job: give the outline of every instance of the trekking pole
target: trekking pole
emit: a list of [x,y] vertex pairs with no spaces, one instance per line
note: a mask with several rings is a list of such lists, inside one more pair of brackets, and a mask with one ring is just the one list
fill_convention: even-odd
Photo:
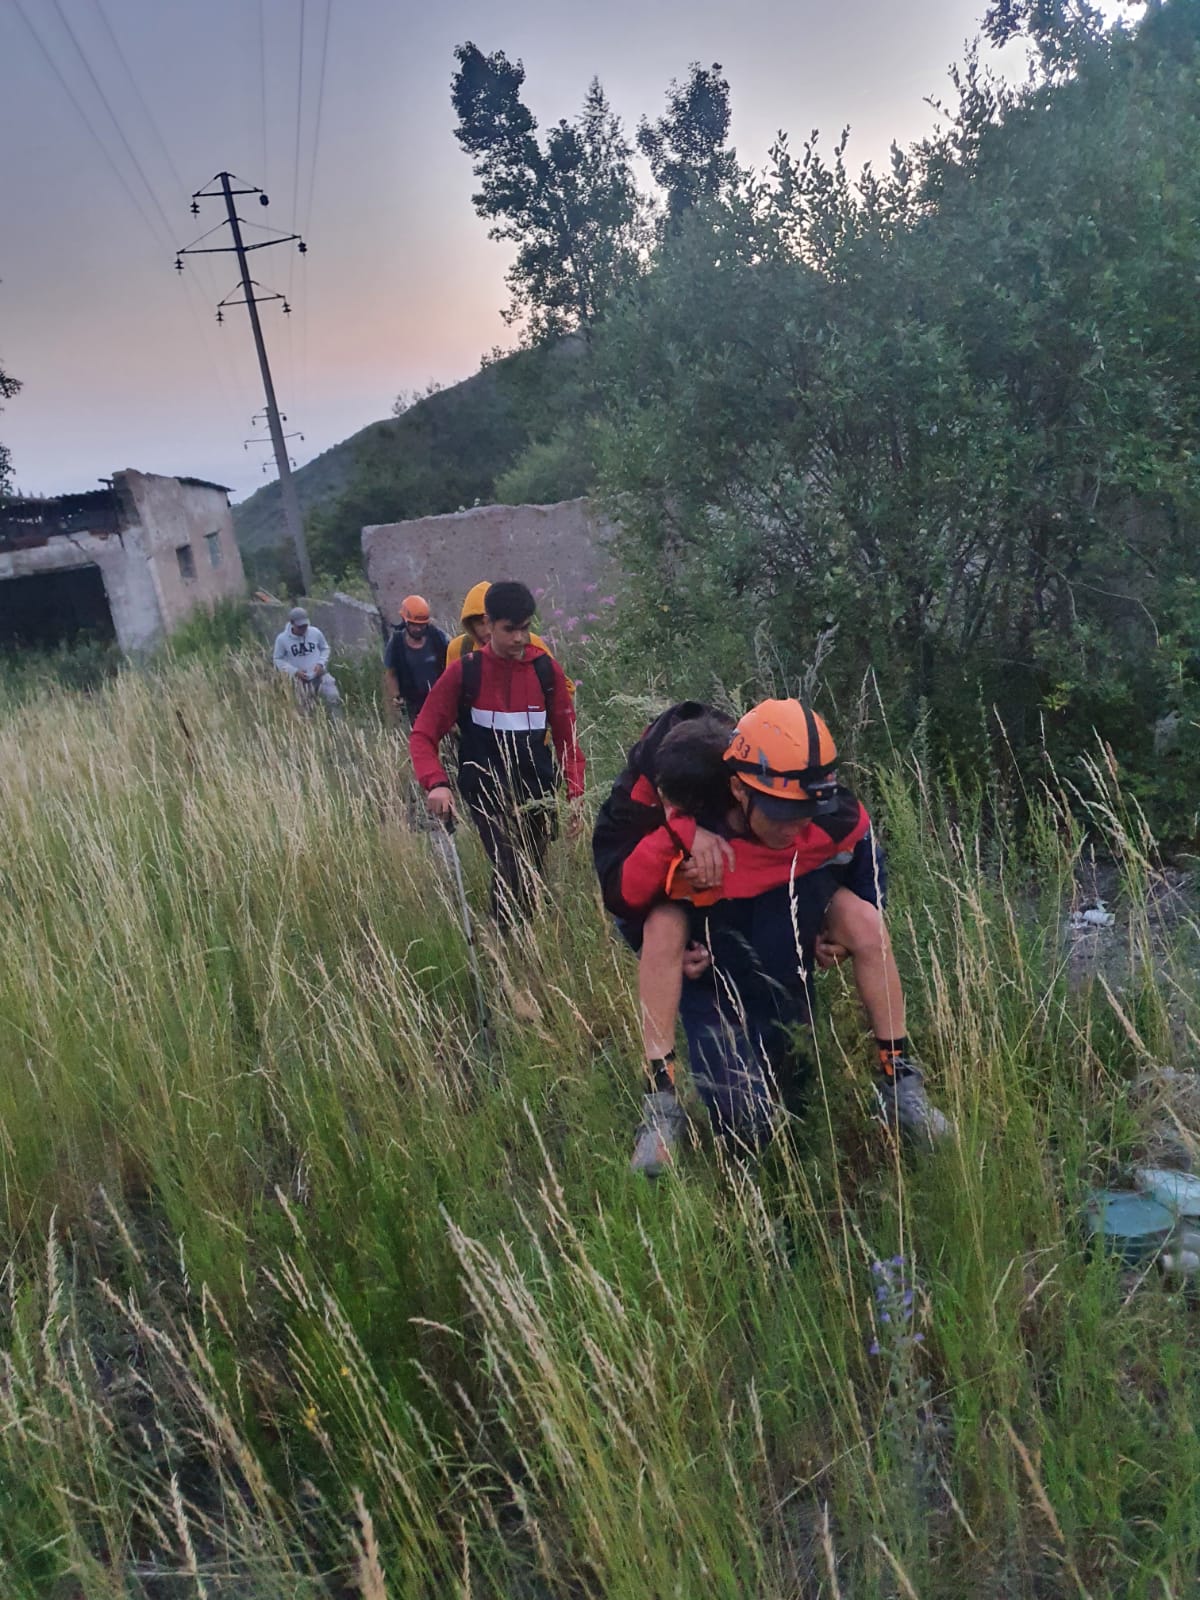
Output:
[[460,914],[466,946],[476,994],[480,1030],[485,1047],[487,1042],[488,1012],[477,955],[473,924],[466,894],[460,858],[454,836],[452,819],[447,819],[446,834],[449,848],[448,853],[457,894]]

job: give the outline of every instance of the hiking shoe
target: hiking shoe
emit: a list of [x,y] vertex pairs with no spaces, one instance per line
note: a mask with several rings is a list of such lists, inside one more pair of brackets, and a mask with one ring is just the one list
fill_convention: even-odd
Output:
[[903,1135],[916,1142],[935,1146],[953,1134],[953,1123],[927,1098],[921,1070],[902,1056],[896,1060],[892,1074],[880,1072],[876,1079],[875,1090],[879,1118],[893,1134]]
[[630,1164],[631,1173],[643,1173],[650,1178],[657,1178],[672,1164],[674,1150],[687,1123],[686,1113],[673,1092],[658,1091],[643,1096],[644,1119],[635,1136],[635,1148]]

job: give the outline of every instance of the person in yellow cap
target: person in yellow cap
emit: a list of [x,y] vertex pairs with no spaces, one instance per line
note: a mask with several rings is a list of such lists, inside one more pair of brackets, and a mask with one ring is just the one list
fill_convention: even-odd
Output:
[[[446,661],[447,666],[488,643],[491,630],[484,609],[484,598],[491,584],[484,579],[468,591],[462,606],[461,620],[464,631],[451,640],[447,648]],[[530,632],[530,645],[552,655],[551,647],[539,635]],[[576,685],[569,675],[565,677],[568,695],[574,700]]]
[[389,639],[384,656],[384,675],[388,704],[396,711],[403,707],[411,724],[417,717],[433,684],[445,669],[448,645],[446,634],[432,623],[429,605],[423,597],[414,594],[406,597],[400,606],[400,620]]
[[[469,590],[463,602],[461,613],[461,622],[464,631],[449,642],[446,655],[446,664],[450,665],[465,655],[488,644],[491,630],[484,609],[484,598],[490,586],[489,580],[482,580]],[[544,640],[531,632],[530,644],[538,649],[551,653]]]

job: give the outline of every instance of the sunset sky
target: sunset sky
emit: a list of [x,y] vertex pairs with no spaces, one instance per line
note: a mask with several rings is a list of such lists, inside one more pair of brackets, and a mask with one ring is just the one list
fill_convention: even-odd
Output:
[[470,164],[455,142],[449,96],[453,46],[467,39],[525,61],[527,99],[542,125],[577,112],[590,77],[598,75],[631,136],[641,113],[659,114],[668,84],[694,61],[722,63],[732,86],[735,143],[742,161],[761,166],[779,128],[798,146],[813,127],[831,139],[849,122],[853,160],[885,159],[889,141],[917,138],[934,119],[925,97],[945,92],[947,67],[975,31],[984,0],[659,0],[607,0],[602,6],[549,0],[446,0],[439,4],[378,0],[0,0],[2,199],[5,224],[0,241],[0,363],[26,386],[0,419],[20,490],[46,494],[95,487],[96,479],[124,466],[217,479],[243,496],[264,481],[265,447],[243,448],[262,398],[244,309],[232,309],[218,328],[213,307],[237,282],[234,258],[206,258],[177,278],[173,251],[221,218],[213,201],[193,220],[189,197],[224,166],[270,192],[270,209],[242,204],[246,220],[305,231],[311,252],[302,260],[287,246],[253,257],[260,282],[292,295],[293,316],[263,308],[281,406],[305,437],[292,443],[299,464],[387,411],[397,391],[468,376],[484,350],[513,339],[501,320],[506,256],[472,212]]

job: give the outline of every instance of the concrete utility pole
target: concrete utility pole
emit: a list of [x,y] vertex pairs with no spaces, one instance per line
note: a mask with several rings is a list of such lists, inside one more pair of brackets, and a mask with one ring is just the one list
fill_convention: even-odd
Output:
[[249,251],[295,241],[301,254],[307,253],[307,244],[296,234],[280,234],[272,239],[244,243],[241,222],[235,207],[235,196],[256,194],[264,207],[270,202],[263,190],[250,186],[234,188],[232,184],[241,182],[224,170],[213,179],[214,184],[192,195],[192,214],[199,216],[199,201],[204,198],[225,199],[226,219],[233,241],[231,246],[206,246],[199,240],[177,252],[176,270],[182,272],[185,254],[235,253],[238,261],[243,299],[227,297],[218,304],[217,321],[223,322],[223,307],[240,304],[247,307],[264,387],[267,418],[278,471],[285,520],[295,549],[305,594],[312,592],[313,578],[298,501],[257,307],[260,302],[282,300],[285,315],[292,309],[282,294],[254,292],[262,287],[250,278],[247,256]]

